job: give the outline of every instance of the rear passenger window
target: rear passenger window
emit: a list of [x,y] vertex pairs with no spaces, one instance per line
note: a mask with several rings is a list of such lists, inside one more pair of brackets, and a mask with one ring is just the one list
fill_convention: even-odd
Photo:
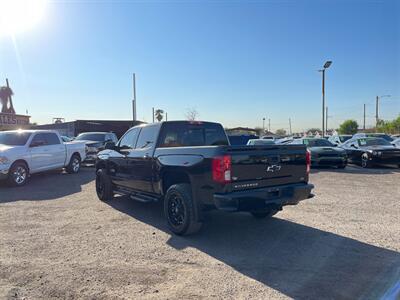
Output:
[[156,142],[158,131],[159,126],[146,126],[141,129],[138,140],[136,145],[136,149],[142,149],[154,147],[155,142]]
[[45,133],[44,135],[48,145],[55,145],[60,144],[60,140],[57,135],[58,134],[52,133]]
[[159,147],[184,147],[197,146],[228,145],[228,141],[225,133],[221,125],[216,124],[204,123],[192,124],[184,122],[178,122],[174,123],[167,123],[163,125],[162,132],[160,138]]

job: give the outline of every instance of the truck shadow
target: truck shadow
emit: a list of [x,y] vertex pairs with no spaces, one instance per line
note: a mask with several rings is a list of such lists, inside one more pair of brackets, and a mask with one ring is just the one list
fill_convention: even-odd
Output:
[[[179,250],[189,247],[195,248],[211,256],[246,276],[258,281],[292,298],[299,299],[377,299],[389,295],[390,291],[395,293],[395,286],[400,284],[400,256],[398,252],[378,247],[349,238],[279,218],[274,218],[267,220],[257,220],[244,213],[229,214],[214,211],[208,213],[202,231],[195,235],[186,237],[171,235],[168,244],[172,247]],[[166,232],[170,233],[165,224],[161,204],[148,204],[136,202],[126,197],[118,197],[108,204],[114,208],[134,218]]]
[[92,181],[95,177],[95,173],[93,169],[82,168],[78,174],[68,174],[64,171],[56,170],[35,174],[32,175],[26,185],[22,187],[8,187],[4,181],[0,185],[0,203],[10,202],[23,200],[28,201],[36,201],[56,199],[82,191],[82,186]]

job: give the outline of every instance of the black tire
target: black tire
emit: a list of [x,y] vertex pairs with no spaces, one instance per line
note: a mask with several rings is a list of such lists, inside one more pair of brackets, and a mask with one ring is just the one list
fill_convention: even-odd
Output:
[[164,213],[167,220],[167,224],[172,232],[178,235],[187,235],[192,234],[200,230],[202,223],[197,221],[195,215],[195,204],[193,200],[190,184],[176,184],[169,187],[165,196],[164,201]]
[[346,168],[347,164],[342,164],[337,166],[338,169],[342,169]]
[[28,180],[29,176],[29,169],[25,162],[15,162],[11,167],[9,171],[8,178],[7,180],[9,185],[17,187],[25,185]]
[[114,196],[113,185],[111,181],[111,179],[107,174],[105,169],[98,169],[96,173],[96,185],[95,183],[96,188],[96,192],[99,199],[106,202],[112,200]]
[[369,158],[368,154],[367,153],[363,153],[361,156],[361,167],[364,168],[369,168],[371,165],[371,163],[368,158]]
[[79,155],[75,154],[73,154],[67,167],[66,166],[66,171],[71,174],[74,174],[79,172],[81,165],[81,159]]
[[278,213],[279,210],[273,209],[265,211],[256,211],[250,212],[254,218],[260,219],[269,218]]

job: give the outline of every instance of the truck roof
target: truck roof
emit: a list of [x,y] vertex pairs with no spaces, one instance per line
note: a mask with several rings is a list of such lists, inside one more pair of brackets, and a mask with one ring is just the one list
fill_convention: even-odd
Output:
[[220,123],[216,122],[203,121],[197,120],[193,121],[183,120],[175,120],[171,121],[166,121],[151,123],[147,123],[140,124],[134,127],[140,127],[157,124],[167,124],[180,123],[197,124],[216,124],[220,125]]

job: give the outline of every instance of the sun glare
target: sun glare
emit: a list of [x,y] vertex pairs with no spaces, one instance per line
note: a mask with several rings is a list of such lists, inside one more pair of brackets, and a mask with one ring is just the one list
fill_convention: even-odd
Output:
[[18,33],[31,29],[34,25],[40,21],[44,14],[47,2],[47,0],[0,0],[0,36],[8,35],[12,36]]

